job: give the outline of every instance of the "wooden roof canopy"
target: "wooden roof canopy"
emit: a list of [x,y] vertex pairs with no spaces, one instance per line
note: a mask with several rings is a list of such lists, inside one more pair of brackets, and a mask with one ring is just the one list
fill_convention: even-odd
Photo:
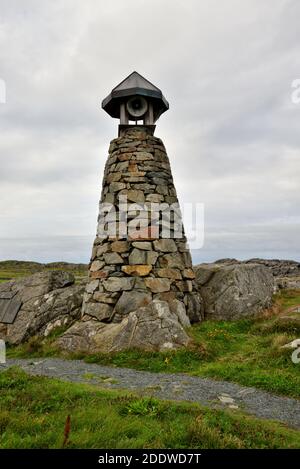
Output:
[[135,96],[141,96],[153,105],[153,116],[155,122],[160,116],[160,115],[169,109],[169,104],[163,95],[160,89],[158,88],[138,73],[139,72],[134,71],[111,91],[111,92],[102,102],[102,107],[112,118],[120,118],[121,106],[126,100]]

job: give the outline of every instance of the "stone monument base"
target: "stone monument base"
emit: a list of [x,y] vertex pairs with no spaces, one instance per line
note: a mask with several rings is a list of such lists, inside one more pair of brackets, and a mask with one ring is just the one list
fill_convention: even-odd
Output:
[[137,310],[128,314],[121,322],[107,324],[95,320],[87,319],[78,321],[72,326],[57,340],[56,344],[60,349],[73,352],[100,353],[107,353],[130,349],[139,349],[147,351],[163,351],[175,349],[189,345],[190,339],[185,329],[190,325],[189,321],[184,311],[177,300],[170,303],[155,300],[146,306],[138,308]]
[[82,310],[82,320],[70,328],[58,342],[59,347],[69,350],[78,350],[106,352],[131,348],[141,348],[147,350],[164,350],[186,345],[190,341],[184,329],[192,322],[199,322],[203,317],[202,301],[195,280],[191,257],[184,231],[181,215],[168,157],[162,141],[153,135],[154,126],[122,126],[119,137],[111,142],[105,169],[99,211],[97,235],[94,242],[89,270],[89,277],[84,296]]

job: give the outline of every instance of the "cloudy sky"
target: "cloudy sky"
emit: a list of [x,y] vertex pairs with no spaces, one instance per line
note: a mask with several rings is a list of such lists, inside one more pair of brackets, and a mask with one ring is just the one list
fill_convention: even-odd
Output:
[[156,135],[162,138],[167,148],[180,201],[205,203],[205,240],[203,248],[193,252],[194,262],[214,260],[221,257],[249,258],[253,256],[300,259],[300,190],[300,105],[292,102],[292,82],[300,77],[300,1],[294,0],[0,0],[0,80],[6,84],[6,103],[0,103],[0,259],[88,262],[96,229],[97,207],[109,141],[117,135],[117,122],[101,110],[100,103],[110,90],[135,69],[162,89],[171,107],[158,122]]

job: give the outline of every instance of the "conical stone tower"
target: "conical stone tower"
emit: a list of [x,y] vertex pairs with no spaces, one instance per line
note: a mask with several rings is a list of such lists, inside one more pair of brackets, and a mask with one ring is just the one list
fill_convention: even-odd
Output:
[[[135,72],[112,91],[102,104],[104,109],[114,117],[120,117],[119,136],[111,142],[105,168],[99,212],[97,236],[94,242],[89,270],[89,279],[85,292],[82,313],[82,320],[86,327],[79,326],[80,334],[84,333],[90,345],[76,344],[69,338],[68,349],[80,348],[107,351],[135,347],[147,349],[165,349],[186,345],[189,340],[183,328],[202,319],[202,305],[195,281],[191,257],[183,229],[180,210],[172,176],[169,159],[162,141],[153,135],[156,121],[162,112],[168,109],[168,104],[160,90]],[[142,121],[142,125],[129,125],[129,120]]]

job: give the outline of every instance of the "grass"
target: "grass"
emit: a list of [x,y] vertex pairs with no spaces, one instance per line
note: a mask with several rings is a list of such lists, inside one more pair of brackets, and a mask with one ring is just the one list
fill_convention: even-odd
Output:
[[[299,322],[282,323],[278,318],[278,314],[273,316],[250,320],[228,321],[206,321],[191,328],[190,332],[193,338],[193,346],[189,349],[184,349],[173,352],[161,353],[156,352],[150,353],[132,350],[109,355],[99,354],[83,357],[86,361],[108,365],[133,368],[155,372],[184,372],[194,375],[236,382],[243,385],[258,387],[276,394],[300,398],[300,365],[292,363],[291,356],[291,350],[282,348],[283,345],[300,336],[300,329]],[[274,300],[281,313],[293,306],[300,304],[300,291],[283,291]]]
[[38,272],[45,271],[62,270],[66,270],[74,274],[76,281],[79,281],[87,275],[87,267],[83,264],[69,264],[60,262],[47,264],[41,264],[36,262],[18,261],[0,261],[0,283],[7,282],[13,279],[19,279],[33,274]]
[[290,429],[276,422],[264,421],[233,411],[209,410],[195,404],[166,402],[151,398],[143,398],[117,391],[105,390],[92,386],[61,382],[48,378],[29,376],[15,367],[0,373],[0,448],[62,448],[67,416],[71,419],[70,432],[67,437],[66,448],[220,448],[300,448],[300,432]]
[[257,331],[253,331],[250,323],[244,332],[236,332],[238,326],[244,325],[240,322],[231,326],[221,323],[216,324],[208,323],[192,328],[195,339],[195,345],[193,350],[183,350],[161,354],[157,352],[151,353],[136,351],[121,352],[110,355],[97,354],[93,356],[84,357],[86,361],[100,364],[134,368],[141,370],[146,370],[154,372],[185,372],[193,375],[231,381],[248,386],[254,386],[277,394],[300,398],[300,366],[292,363],[290,350],[280,348],[283,343],[287,343],[295,337],[287,334],[271,333],[260,335]]
[[[106,355],[102,354],[89,355],[79,354],[63,354],[56,349],[54,345],[56,338],[64,332],[65,328],[60,328],[52,332],[48,338],[43,340],[32,337],[27,343],[17,347],[9,348],[8,356],[12,358],[51,356],[64,356],[68,358],[81,358],[89,362],[113,366],[133,368],[155,372],[182,372],[200,376],[231,381],[244,385],[258,387],[277,394],[300,398],[300,365],[291,362],[291,350],[280,348],[285,344],[300,337],[299,320],[291,321],[284,323],[278,319],[278,313],[282,313],[294,306],[300,304],[300,290],[283,290],[275,296],[275,302],[277,315],[251,320],[227,321],[206,321],[191,328],[189,332],[193,339],[193,344],[190,348],[171,352],[144,352],[133,350]],[[5,279],[24,276],[42,269],[65,268],[65,264],[59,263],[47,265],[29,262],[8,261],[0,263],[0,282]],[[68,269],[74,272],[78,279],[85,274],[85,266],[69,264]]]
[[18,271],[11,270],[7,269],[8,270],[2,269],[4,270],[0,270],[0,283],[4,283],[9,281],[13,279],[18,279],[30,274],[29,272],[25,270],[23,271],[18,270]]
[[275,296],[276,301],[285,309],[287,309],[294,306],[300,305],[300,290],[294,290],[290,289],[292,290],[283,290]]
[[[228,321],[206,321],[191,328],[190,333],[193,338],[193,345],[189,348],[171,352],[143,352],[139,350],[132,350],[110,354],[96,354],[92,355],[78,354],[63,354],[55,349],[54,341],[65,329],[59,329],[55,331],[45,340],[33,338],[26,344],[8,349],[8,356],[12,358],[51,356],[63,356],[67,358],[79,358],[91,363],[97,363],[105,365],[132,368],[156,372],[167,372],[174,373],[182,372],[198,376],[231,381],[248,386],[254,386],[281,395],[300,398],[300,365],[292,363],[291,356],[291,350],[282,348],[283,345],[300,336],[299,322],[294,324],[281,323],[278,319],[278,314],[270,317],[250,320]],[[294,305],[300,303],[300,291],[284,291],[276,299],[277,308],[282,312]]]

